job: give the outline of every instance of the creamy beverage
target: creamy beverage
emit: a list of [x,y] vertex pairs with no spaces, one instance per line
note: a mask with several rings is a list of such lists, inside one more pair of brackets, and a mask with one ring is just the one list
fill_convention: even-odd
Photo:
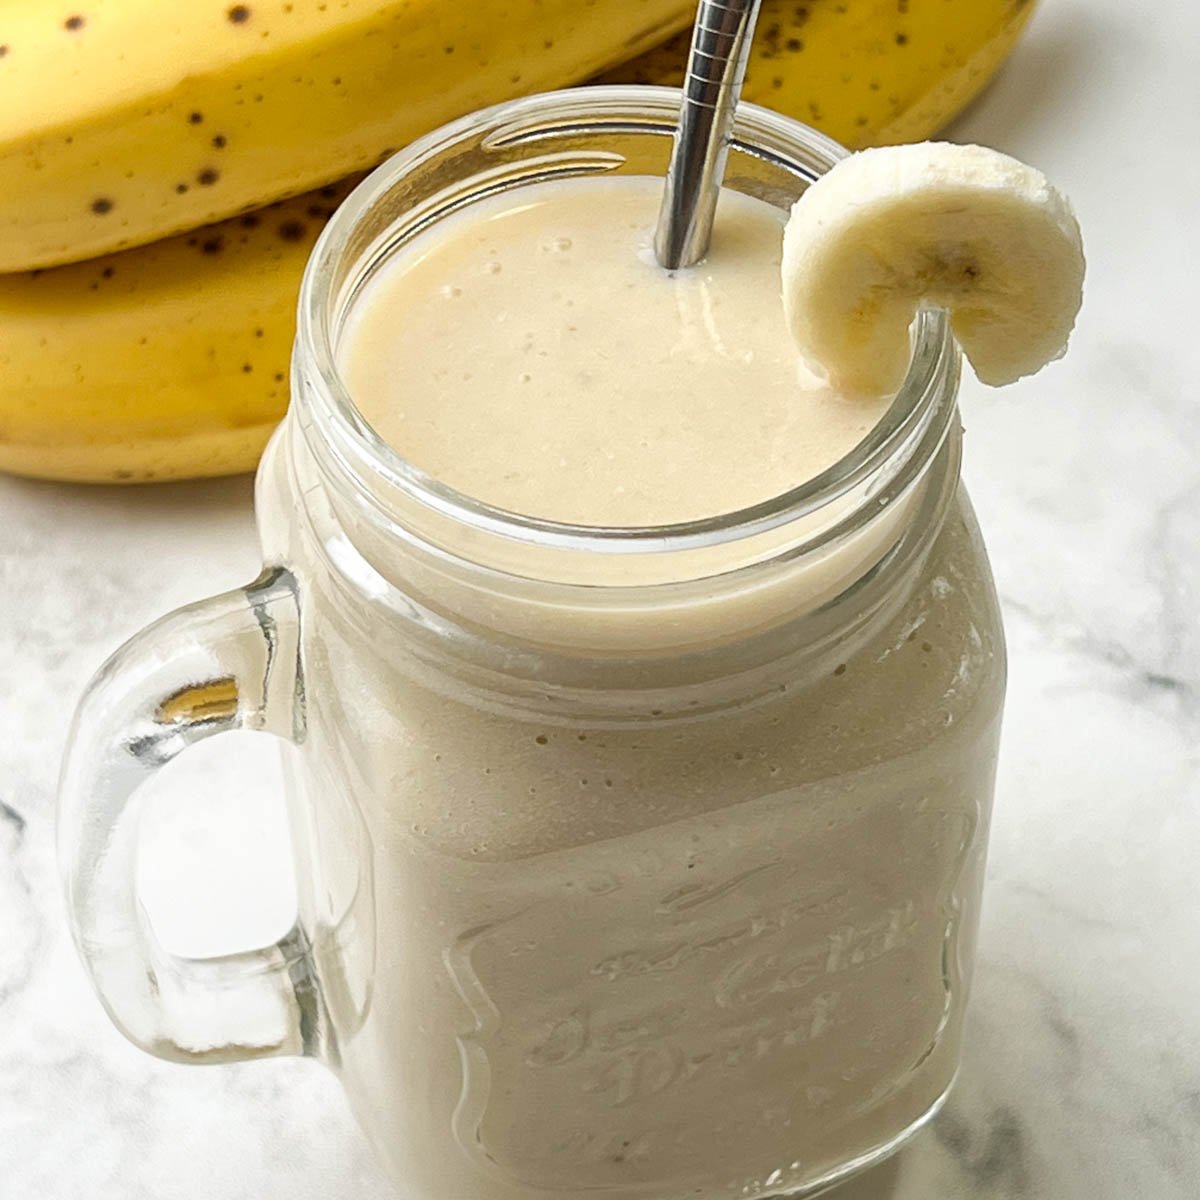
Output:
[[[978,918],[1005,679],[1003,632],[985,551],[959,478],[958,348],[986,384],[1028,376],[1063,351],[1082,297],[1083,246],[1070,204],[1036,169],[981,147],[926,143],[850,154],[777,112],[739,107],[708,257],[672,276],[650,252],[678,93],[634,87],[579,89],[526,98],[469,116],[406,147],[359,186],[322,234],[301,290],[290,411],[259,466],[256,501],[265,570],[252,584],[171,613],[129,642],[95,677],[79,708],[60,788],[60,854],[76,942],[110,1016],[138,1046],[173,1061],[210,1062],[303,1053],[333,1068],[367,1136],[404,1200],[795,1200],[882,1159],[936,1113],[957,1071]],[[217,960],[179,959],[155,944],[136,898],[137,788],[196,740],[230,729],[266,732],[291,743],[287,797],[297,869],[298,921],[276,944]]]
[[[641,626],[630,643],[592,658],[600,615],[583,602],[530,622],[521,646],[552,629],[554,663],[616,673],[627,699],[608,715],[554,691],[514,704],[432,676],[382,629],[364,636],[316,571],[308,605],[320,612],[321,634],[307,648],[313,732],[305,746],[319,842],[360,818],[376,864],[373,899],[356,924],[374,930],[370,963],[330,951],[325,987],[348,1093],[377,1150],[414,1200],[751,1198],[798,1188],[898,1137],[937,1104],[955,1071],[983,857],[1002,674],[993,603],[971,519],[949,492],[950,515],[908,589],[886,610],[816,649],[785,640],[737,684],[685,680],[668,631],[684,627],[696,661],[754,630],[767,637],[817,603],[808,576],[851,583],[897,539],[905,506],[823,557],[740,593],[716,582],[697,600]],[[764,501],[813,477],[853,449],[889,403],[841,397],[798,364],[781,311],[779,265],[784,213],[745,196],[724,194],[708,261],[672,278],[655,266],[649,247],[662,183],[637,177],[559,181],[476,203],[400,249],[358,296],[339,347],[339,367],[358,410],[406,460],[470,497],[535,516],[593,525],[646,525],[706,517]],[[505,629],[519,601],[491,595],[468,610],[470,622]],[[406,551],[373,546],[367,555],[384,574],[407,575]],[[338,984],[343,974],[373,978],[370,996]],[[638,619],[632,610],[602,617],[617,629]]]
[[693,520],[745,508],[790,490],[836,462],[869,432],[889,402],[841,397],[803,368],[787,328],[779,289],[785,212],[729,190],[721,198],[711,252],[698,268],[668,274],[655,264],[651,241],[662,193],[661,181],[646,176],[558,181],[526,189],[518,202],[504,195],[474,205],[413,243],[373,280],[355,306],[339,363],[354,402],[380,435],[416,467],[473,498],[520,513],[587,525],[646,526]]

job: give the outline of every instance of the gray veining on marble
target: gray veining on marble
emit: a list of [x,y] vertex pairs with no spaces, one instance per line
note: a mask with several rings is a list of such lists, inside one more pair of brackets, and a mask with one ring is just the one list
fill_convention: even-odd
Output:
[[[905,1153],[835,1195],[841,1200],[1194,1200],[1200,1192],[1200,657],[1200,341],[1195,329],[1200,253],[1200,11],[1188,0],[1160,0],[1151,10],[1119,0],[1046,0],[1002,78],[950,132],[955,139],[988,142],[1044,167],[1076,201],[1091,261],[1084,313],[1069,358],[1002,395],[964,385],[968,478],[991,548],[1009,628],[1012,682],[965,1069],[947,1110]],[[67,937],[53,857],[52,792],[71,711],[84,679],[121,640],[170,607],[247,580],[257,572],[248,480],[130,491],[70,488],[0,480],[0,1200],[388,1200],[392,1195],[370,1160],[331,1076],[310,1063],[287,1060],[200,1070],[146,1058],[117,1035],[90,993]],[[261,798],[273,775],[260,750],[244,743],[230,756],[199,758],[174,782],[205,791],[202,816],[182,797],[160,807],[145,836],[175,850],[170,878],[146,864],[141,883],[169,946],[197,950],[220,924],[268,939],[286,914],[291,879],[276,836],[279,813]],[[219,897],[205,891],[203,829],[231,863]]]

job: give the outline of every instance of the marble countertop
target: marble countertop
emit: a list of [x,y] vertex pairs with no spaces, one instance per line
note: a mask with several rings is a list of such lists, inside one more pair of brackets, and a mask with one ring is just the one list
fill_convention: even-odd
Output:
[[[996,394],[965,384],[966,473],[992,552],[1010,636],[1011,683],[986,900],[964,1070],[950,1104],[929,1129],[895,1160],[837,1193],[838,1200],[1184,1200],[1200,1196],[1200,624],[1200,345],[1193,327],[1200,224],[1200,11],[1191,1],[1043,0],[1027,37],[997,83],[950,131],[954,140],[987,142],[1043,167],[1075,200],[1091,261],[1085,307],[1069,357],[1027,383]],[[393,1194],[373,1164],[330,1074],[299,1060],[201,1070],[161,1063],[131,1048],[110,1025],[88,987],[67,936],[53,857],[52,795],[71,710],[85,679],[115,645],[165,609],[248,580],[257,571],[250,485],[245,479],[137,490],[102,490],[0,481],[0,1200],[388,1200]],[[204,789],[205,810],[152,826],[142,884],[168,946],[192,949],[225,929],[274,937],[288,905],[288,879],[270,803],[274,767],[246,737],[237,755],[197,756],[175,783]],[[215,846],[231,860],[219,897],[205,887],[202,861]]]

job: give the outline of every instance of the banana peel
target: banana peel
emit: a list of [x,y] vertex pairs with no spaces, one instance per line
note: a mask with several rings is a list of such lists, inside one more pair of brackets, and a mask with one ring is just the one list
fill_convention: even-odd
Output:
[[[43,478],[96,482],[135,482],[230,474],[251,470],[288,402],[288,370],[300,281],[309,253],[327,218],[356,180],[351,180],[187,233],[72,265],[0,276],[0,470]],[[797,117],[853,148],[926,138],[953,117],[994,75],[1029,19],[1033,0],[764,0],[744,96]],[[681,83],[689,39],[682,35],[598,78],[602,82]]]
[[447,121],[507,98],[573,84],[651,46],[685,25],[694,11],[694,0],[249,0],[101,0],[74,10],[31,0],[0,3],[0,272],[75,262],[144,243],[301,193],[378,163],[392,151]]
[[[810,124],[851,149],[924,140],[938,131],[983,89],[1006,59],[1033,13],[1032,0],[763,0],[742,97]],[[682,85],[691,35],[686,32],[599,77],[598,82]]]
[[288,404],[288,374],[298,294],[304,267],[320,230],[356,180],[350,181],[141,248],[57,268],[0,276],[0,470],[42,478],[91,482],[143,482],[241,473],[252,469]]

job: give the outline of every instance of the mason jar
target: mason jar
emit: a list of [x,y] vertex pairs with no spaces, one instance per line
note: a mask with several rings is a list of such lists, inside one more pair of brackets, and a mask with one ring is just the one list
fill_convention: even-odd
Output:
[[[974,949],[1004,685],[1003,633],[984,548],[959,477],[958,354],[940,312],[918,315],[907,379],[883,419],[849,454],[819,476],[750,509],[654,529],[571,526],[491,508],[422,473],[372,432],[338,375],[339,340],[364,285],[410,239],[475,201],[571,174],[664,174],[680,98],[674,90],[621,87],[538,95],[475,114],[411,145],[368,178],[335,216],[315,250],[302,288],[291,409],[260,466],[256,498],[266,569],[251,586],[178,611],[137,636],[99,672],[80,708],[62,784],[61,855],[79,947],[112,1018],[138,1046],[169,1059],[201,1063],[280,1054],[311,1055],[335,1071],[378,1157],[410,1200],[714,1200],[805,1195],[890,1153],[938,1110],[956,1074]],[[219,959],[182,959],[157,945],[141,917],[133,882],[139,783],[192,743],[228,729],[257,729],[289,742],[287,798],[300,897],[295,927],[275,945]],[[844,152],[810,128],[747,104],[740,108],[724,185],[785,209]]]

